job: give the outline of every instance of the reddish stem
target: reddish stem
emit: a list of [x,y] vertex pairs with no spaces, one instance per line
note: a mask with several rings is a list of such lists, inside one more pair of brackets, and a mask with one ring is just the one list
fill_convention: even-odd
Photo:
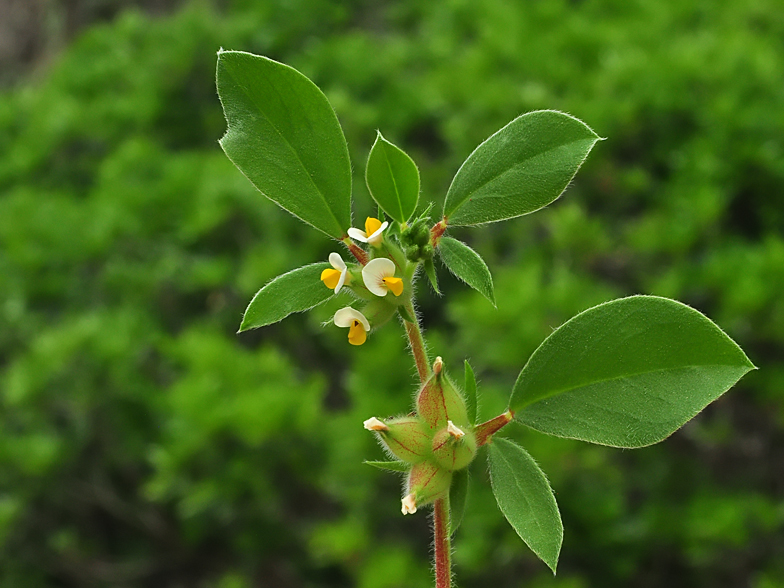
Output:
[[487,443],[492,435],[509,423],[513,418],[514,412],[510,410],[477,426],[474,431],[478,447]]
[[449,526],[449,507],[447,498],[443,498],[435,501],[434,506],[434,525],[435,559],[436,588],[451,588],[451,547]]

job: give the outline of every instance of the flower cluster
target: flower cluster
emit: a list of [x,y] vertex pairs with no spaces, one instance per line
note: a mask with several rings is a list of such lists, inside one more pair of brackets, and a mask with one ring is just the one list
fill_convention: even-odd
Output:
[[[385,237],[384,232],[389,223],[369,216],[365,223],[365,231],[354,228],[348,229],[348,235],[357,241],[369,244],[372,258],[365,264],[357,264],[347,265],[340,255],[334,252],[329,255],[329,262],[332,267],[323,270],[319,279],[337,294],[345,288],[358,298],[368,302],[362,311],[349,307],[342,308],[335,313],[333,320],[336,326],[349,329],[348,342],[353,345],[362,345],[366,340],[371,327],[379,326],[393,315],[397,308],[410,299],[410,292],[405,297],[406,282],[410,284],[413,267],[406,259],[397,245]],[[384,303],[378,303],[377,299],[384,299]],[[369,253],[363,250],[359,253]]]
[[375,432],[382,446],[396,459],[409,465],[402,505],[402,514],[414,514],[418,507],[442,498],[448,493],[453,472],[467,467],[476,455],[477,443],[473,428],[470,424],[464,399],[444,373],[442,360],[439,356],[433,366],[433,374],[420,390],[416,400],[416,415],[383,420],[373,417],[363,422],[366,429]]

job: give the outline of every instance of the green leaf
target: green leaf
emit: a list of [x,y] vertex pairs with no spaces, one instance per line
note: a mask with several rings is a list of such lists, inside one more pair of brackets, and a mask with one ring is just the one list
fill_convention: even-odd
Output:
[[293,68],[264,57],[236,51],[220,51],[218,55],[217,88],[229,128],[220,143],[227,156],[263,194],[297,217],[336,239],[343,239],[350,224],[351,188],[351,169],[346,141],[336,116],[325,95],[306,77]]
[[583,122],[567,114],[549,110],[528,113],[516,118],[477,147],[459,169],[447,193],[443,213],[449,225],[474,225],[503,220],[534,212],[557,199],[569,184],[593,146],[601,138]]
[[367,186],[373,198],[388,216],[401,223],[407,222],[416,209],[419,195],[420,183],[419,171],[413,160],[404,152],[386,139],[378,132],[376,140],[370,151],[368,158],[365,177]]
[[363,463],[379,469],[396,472],[408,472],[411,468],[411,464],[401,461],[367,461],[366,459]]
[[563,527],[558,507],[555,498],[545,475],[530,455],[521,447],[506,439],[496,437],[488,444],[489,454],[491,486],[500,510],[517,533],[535,554],[546,563],[555,574],[563,537]]
[[677,301],[651,296],[635,296],[605,303],[582,312],[553,332],[532,355],[516,381],[510,404],[520,422],[545,433],[618,447],[643,447],[663,440],[732,386],[746,373],[755,368],[738,345],[704,315]]
[[478,406],[477,387],[474,372],[468,361],[464,360],[465,384],[465,393],[467,409],[469,421],[472,424],[476,424],[478,419]]
[[320,279],[321,272],[331,267],[329,263],[316,263],[299,268],[277,277],[264,286],[253,298],[246,310],[240,328],[240,332],[276,323],[290,314],[307,310],[314,307],[330,298],[334,294]]
[[450,535],[455,533],[463,520],[468,494],[469,477],[468,468],[464,468],[453,472],[449,495],[450,517]]
[[495,306],[494,293],[492,277],[487,266],[480,256],[466,244],[447,236],[442,236],[439,242],[438,249],[442,260],[451,273],[482,294]]
[[416,323],[416,318],[412,317],[408,310],[403,304],[397,307],[399,315],[406,321],[410,323]]
[[423,264],[424,270],[427,277],[436,294],[440,295],[441,293],[439,289],[438,284],[436,272],[432,258],[424,260]]

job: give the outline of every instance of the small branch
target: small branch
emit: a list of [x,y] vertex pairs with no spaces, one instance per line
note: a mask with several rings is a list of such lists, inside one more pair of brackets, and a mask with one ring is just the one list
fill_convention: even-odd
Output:
[[448,498],[443,498],[435,501],[434,506],[434,533],[436,588],[451,588],[451,550],[449,512]]
[[414,312],[413,304],[409,301],[405,306],[406,311],[415,322],[403,321],[404,323],[410,346],[415,362],[421,383],[425,383],[430,378],[430,367],[426,349],[416,313]]
[[474,431],[478,447],[487,443],[492,435],[509,423],[513,418],[514,412],[510,410],[477,426]]

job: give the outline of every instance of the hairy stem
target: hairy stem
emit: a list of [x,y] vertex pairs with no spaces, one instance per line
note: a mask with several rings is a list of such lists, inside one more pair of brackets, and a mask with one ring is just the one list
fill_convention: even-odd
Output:
[[434,506],[434,535],[436,588],[451,588],[451,551],[449,509],[448,498],[443,498],[435,501]]
[[476,437],[477,445],[481,446],[488,442],[491,436],[512,421],[514,415],[513,411],[509,410],[504,413],[479,425],[476,426],[474,433]]
[[409,315],[416,322],[403,321],[404,323],[410,346],[415,362],[420,380],[423,384],[429,379],[431,372],[428,357],[418,319],[414,310],[412,302],[409,301],[405,307]]
[[[451,588],[451,566],[450,517],[448,497],[435,501],[433,527],[435,551],[436,588]],[[423,385],[430,378],[431,369],[418,319],[411,301],[404,306],[408,314],[416,322],[403,321],[420,380]]]

